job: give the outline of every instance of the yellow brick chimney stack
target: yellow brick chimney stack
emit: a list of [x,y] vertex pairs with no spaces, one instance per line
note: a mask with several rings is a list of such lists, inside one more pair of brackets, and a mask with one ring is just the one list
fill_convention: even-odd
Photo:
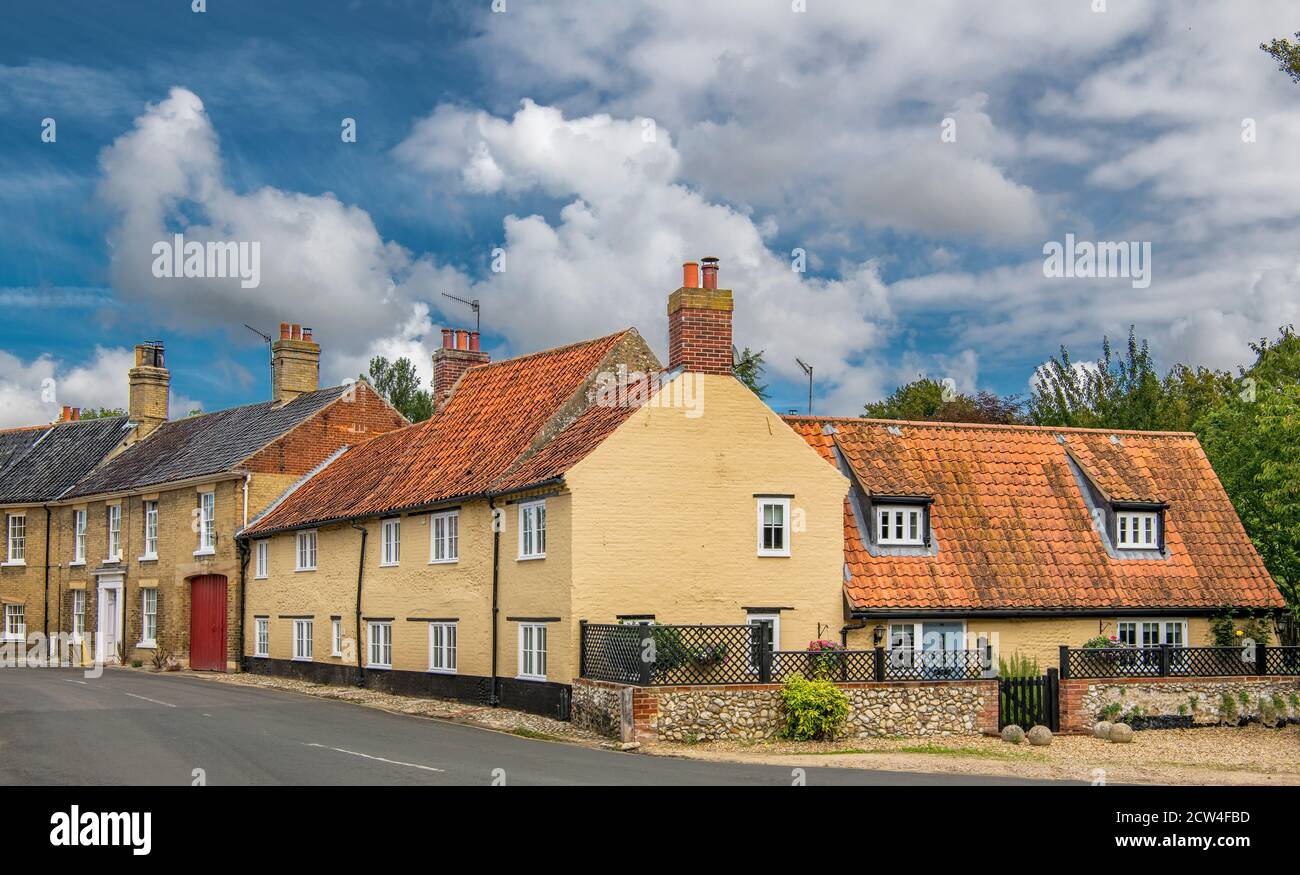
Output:
[[128,371],[129,387],[129,398],[128,415],[130,420],[137,423],[136,438],[142,438],[167,421],[169,414],[169,372],[165,366],[163,342],[158,341],[141,343],[135,347],[135,365]]
[[320,346],[312,340],[312,328],[303,328],[300,324],[283,322],[280,325],[280,338],[272,343],[273,379],[273,401],[277,404],[287,403],[303,394],[316,391],[319,387]]

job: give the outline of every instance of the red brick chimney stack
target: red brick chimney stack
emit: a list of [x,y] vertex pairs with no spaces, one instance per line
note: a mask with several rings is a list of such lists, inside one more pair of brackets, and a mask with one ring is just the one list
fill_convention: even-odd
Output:
[[434,374],[432,392],[436,412],[444,409],[460,377],[471,367],[489,363],[490,356],[480,349],[480,332],[461,329],[442,328],[442,346],[434,351],[432,361]]
[[703,287],[699,286],[696,262],[686,262],[683,267],[683,286],[671,294],[668,303],[669,335],[669,370],[680,368],[690,372],[723,375],[733,375],[732,346],[732,321],[733,303],[731,290],[717,288],[718,258],[706,256],[703,261]]

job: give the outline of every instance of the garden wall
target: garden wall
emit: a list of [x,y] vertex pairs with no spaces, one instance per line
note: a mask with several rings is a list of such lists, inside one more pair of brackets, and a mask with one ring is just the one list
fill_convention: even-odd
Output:
[[[662,740],[688,742],[728,739],[755,740],[776,737],[786,723],[779,684],[656,687],[633,687],[575,678],[572,719],[577,724],[626,741]],[[917,682],[848,683],[835,685],[847,694],[850,711],[842,737],[909,737],[975,735],[998,732],[998,689],[996,679],[937,683]],[[620,715],[617,725],[611,717],[615,692],[618,696]]]
[[[1221,707],[1222,696],[1226,694],[1234,700],[1239,718],[1259,718],[1259,699],[1280,696],[1284,706],[1280,718],[1300,719],[1300,678],[1280,676],[1246,676],[1242,677],[1178,678],[1061,679],[1061,730],[1068,732],[1086,732],[1101,716],[1103,709],[1115,702],[1119,707],[1115,720],[1131,719],[1135,709],[1140,718],[1137,722],[1155,726],[1212,725],[1220,723],[1223,718]],[[1247,702],[1244,706],[1240,698],[1244,692]]]

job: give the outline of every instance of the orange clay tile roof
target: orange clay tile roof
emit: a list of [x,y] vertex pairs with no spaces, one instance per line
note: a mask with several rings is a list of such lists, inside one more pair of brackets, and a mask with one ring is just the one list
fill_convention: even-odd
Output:
[[295,489],[243,533],[252,536],[333,521],[371,516],[418,508],[463,497],[521,489],[556,478],[591,451],[637,408],[634,404],[617,407],[590,406],[555,434],[545,438],[543,431],[590,378],[604,358],[630,332],[626,332],[469,369],[463,375],[445,409],[429,420],[380,435],[349,449]]
[[[1256,608],[1281,607],[1284,603],[1194,435],[1190,434],[789,417],[785,420],[833,465],[837,448],[866,494],[930,496],[933,555],[870,555],[849,500],[845,504],[846,595],[852,607],[869,611],[966,611],[1212,608],[1225,604]],[[1094,530],[1087,504],[1067,460],[1066,447],[1084,472],[1110,500],[1166,502],[1166,559],[1113,559]]]

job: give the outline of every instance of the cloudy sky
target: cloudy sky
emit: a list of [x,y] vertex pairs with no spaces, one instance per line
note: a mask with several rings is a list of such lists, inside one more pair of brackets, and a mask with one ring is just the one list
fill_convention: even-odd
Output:
[[[766,352],[775,408],[806,404],[797,355],[817,369],[817,412],[849,415],[917,374],[953,379],[960,388],[1023,393],[1035,366],[1065,343],[1081,358],[1135,324],[1165,366],[1181,360],[1229,369],[1248,360],[1247,342],[1300,319],[1300,91],[1257,46],[1300,29],[1294,2],[859,0],[496,1],[453,3],[212,0],[197,14],[188,0],[102,4],[8,0],[0,18],[0,426],[49,421],[59,404],[124,406],[130,346],[143,339],[167,341],[176,413],[267,398],[266,349],[244,322],[271,333],[282,319],[311,325],[324,349],[323,382],[355,375],[372,354],[409,355],[427,376],[438,326],[469,324],[470,313],[440,294],[482,299],[485,344],[499,358],[635,325],[663,355],[666,345],[665,301],[688,257],[719,256],[722,285],[736,291],[735,341]],[[152,246],[178,232],[190,239],[260,242],[261,286],[244,289],[237,279],[155,278]],[[1151,243],[1151,281],[1044,277],[1044,244],[1075,239]],[[345,119],[355,119],[356,142],[341,137]]]

